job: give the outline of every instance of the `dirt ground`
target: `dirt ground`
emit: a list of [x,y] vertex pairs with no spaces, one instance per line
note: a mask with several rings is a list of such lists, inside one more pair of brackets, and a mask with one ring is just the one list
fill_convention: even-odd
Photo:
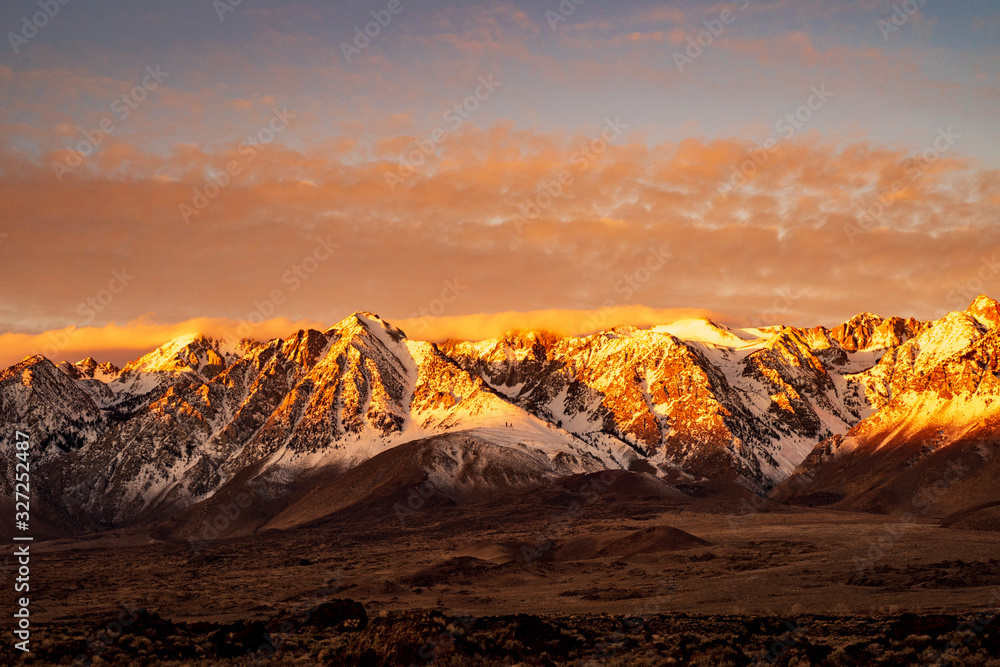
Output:
[[[1000,532],[940,528],[937,521],[907,522],[890,517],[804,508],[769,507],[761,512],[685,506],[663,501],[570,504],[509,501],[479,506],[432,506],[401,516],[337,516],[306,527],[201,543],[152,541],[137,534],[106,534],[93,539],[40,543],[32,546],[32,609],[34,661],[67,663],[76,656],[122,664],[234,660],[265,647],[265,662],[296,664],[617,664],[848,664],[931,664],[948,650],[970,664],[1000,664],[994,614],[1000,605]],[[4,662],[24,659],[8,650]]]

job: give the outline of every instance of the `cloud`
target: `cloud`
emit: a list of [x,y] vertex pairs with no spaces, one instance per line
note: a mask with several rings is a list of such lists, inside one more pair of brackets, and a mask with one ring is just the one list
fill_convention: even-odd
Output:
[[[29,356],[40,354],[54,362],[68,361],[75,362],[91,356],[100,362],[109,361],[121,366],[180,336],[198,333],[215,338],[236,340],[246,338],[262,341],[288,337],[300,329],[327,330],[336,323],[306,320],[292,321],[286,318],[256,319],[251,326],[247,322],[220,318],[196,318],[169,324],[160,324],[143,317],[124,324],[112,323],[104,326],[70,327],[33,334],[0,333],[0,368],[5,368]],[[568,335],[587,334],[624,325],[647,327],[689,318],[711,318],[721,322],[727,320],[726,316],[702,309],[658,309],[641,306],[615,306],[597,310],[556,310],[521,312],[510,312],[443,317],[416,318],[388,321],[405,331],[410,339],[442,342],[447,339],[480,340],[497,337],[513,329],[549,330]]]
[[[169,322],[207,315],[241,322],[254,314],[320,322],[357,310],[372,310],[396,319],[417,319],[423,310],[449,316],[488,312],[602,308],[606,304],[642,303],[653,308],[704,308],[746,318],[773,310],[770,305],[783,290],[810,295],[780,314],[789,323],[814,324],[851,316],[858,310],[927,317],[948,309],[951,287],[969,279],[968,258],[1000,244],[1000,172],[984,169],[949,148],[928,162],[915,153],[866,141],[839,144],[806,133],[784,141],[759,165],[752,160],[754,144],[733,139],[670,141],[651,146],[627,133],[609,144],[600,140],[601,127],[577,133],[525,131],[503,123],[486,128],[467,126],[450,135],[433,158],[391,188],[385,177],[400,173],[397,160],[380,155],[359,161],[350,136],[310,150],[295,150],[276,141],[246,161],[235,145],[214,151],[183,145],[162,156],[121,145],[124,152],[94,157],[59,183],[49,168],[17,152],[0,153],[0,197],[5,203],[3,259],[9,274],[0,322],[11,334],[130,321],[143,312]],[[234,159],[243,169],[186,225],[178,212]],[[431,309],[449,280],[468,286],[445,310]],[[123,291],[108,293],[115,270],[136,276]],[[644,277],[651,251],[663,248],[670,260]],[[879,212],[854,235],[862,211]],[[726,190],[745,165],[750,177]],[[385,138],[395,151],[410,138]],[[324,242],[338,246],[332,254],[321,250]]]
[[[111,323],[103,326],[71,327],[34,334],[0,333],[0,366],[7,367],[29,356],[41,354],[55,363],[66,361],[74,362],[89,357],[122,365],[147,353],[175,338],[194,333],[202,333],[210,337],[239,339],[247,329],[240,327],[240,322],[218,318],[196,318],[171,324],[158,324],[146,318],[140,318],[124,324]],[[328,328],[320,323],[309,321],[291,321],[285,318],[276,318],[264,321],[251,329],[250,337],[261,340],[287,336],[302,328]]]
[[[611,302],[599,309],[558,309],[385,319],[406,333],[409,339],[440,343],[450,339],[476,341],[499,337],[513,330],[547,330],[566,336],[582,336],[623,326],[647,328],[687,319],[710,319],[720,324],[736,327],[788,324],[810,295],[805,291],[779,290],[769,295],[761,311],[750,317],[696,308],[653,308],[641,305],[621,305]],[[8,367],[29,356],[41,354],[54,363],[65,361],[75,362],[90,357],[122,366],[176,338],[196,333],[219,339],[237,340],[247,338],[262,341],[288,337],[302,329],[327,330],[335,325],[336,321],[292,320],[287,318],[253,319],[252,323],[223,318],[194,318],[180,322],[163,324],[144,316],[123,324],[111,323],[103,326],[69,327],[32,334],[10,333],[0,334],[0,368]],[[963,310],[981,292],[984,284],[982,276],[991,272],[993,278],[1000,278],[1000,266],[995,252],[980,255],[965,277],[951,285],[947,300],[953,310]],[[945,257],[956,251],[944,245],[938,252]],[[797,325],[812,326],[817,323],[799,321]],[[834,326],[840,321],[828,321],[826,326]]]
[[638,305],[616,306],[594,310],[546,310],[522,312],[514,311],[439,317],[413,318],[393,322],[412,338],[440,342],[450,339],[476,341],[499,337],[512,330],[546,330],[569,336],[585,335],[626,325],[642,328],[671,323],[682,319],[707,318],[722,322],[730,319],[726,315],[702,309],[661,309]]

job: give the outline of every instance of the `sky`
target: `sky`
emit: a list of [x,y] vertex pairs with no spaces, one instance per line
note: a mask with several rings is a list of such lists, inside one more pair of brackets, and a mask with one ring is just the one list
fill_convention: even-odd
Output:
[[326,328],[355,311],[375,312],[418,339],[485,338],[512,327],[548,327],[567,334],[705,315],[734,326],[839,324],[860,311],[932,319],[966,307],[979,294],[1000,295],[1000,4],[985,0],[739,0],[727,3],[572,0],[528,2],[176,0],[7,0],[0,10],[0,323],[0,363],[39,352],[56,360],[85,354],[121,361],[192,328],[264,339],[307,326]]

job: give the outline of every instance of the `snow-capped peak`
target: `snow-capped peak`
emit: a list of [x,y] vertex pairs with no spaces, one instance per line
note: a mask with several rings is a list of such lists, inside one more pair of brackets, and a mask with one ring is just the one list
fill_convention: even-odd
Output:
[[66,362],[62,362],[56,366],[62,372],[75,379],[94,379],[104,382],[109,382],[115,379],[122,372],[119,368],[109,362],[99,363],[92,357],[88,357],[73,364]]
[[365,311],[359,311],[338,322],[328,331],[337,333],[342,336],[366,335],[373,335],[379,338],[389,346],[393,346],[406,338],[405,333],[376,314]]
[[[560,336],[543,331],[521,331],[478,343],[408,341],[402,331],[370,312],[357,312],[324,332],[309,329],[265,344],[216,340],[197,333],[178,337],[130,364],[110,382],[96,372],[103,366],[91,359],[56,367],[42,357],[26,360],[0,373],[0,399],[8,427],[29,424],[56,444],[52,458],[71,451],[81,479],[107,479],[99,490],[80,483],[88,502],[77,512],[101,521],[126,521],[141,511],[145,515],[205,498],[244,470],[262,469],[287,482],[317,466],[350,467],[397,445],[434,435],[464,431],[500,447],[543,457],[560,470],[628,466],[639,458],[692,477],[739,476],[740,484],[760,491],[784,479],[821,440],[843,435],[870,418],[881,435],[932,408],[946,421],[965,413],[974,426],[1000,393],[995,374],[998,328],[983,330],[999,311],[996,302],[982,296],[965,312],[954,312],[934,323],[861,314],[840,327],[732,329],[707,319],[686,319],[646,330],[626,326],[590,336]],[[950,412],[935,406],[950,401]]]
[[976,298],[965,312],[989,329],[997,327],[1000,323],[1000,303],[993,299],[985,295],[981,295]]
[[701,342],[721,347],[734,348],[742,347],[755,341],[755,337],[748,332],[737,332],[705,318],[680,320],[670,324],[654,327],[651,331],[658,333],[667,333],[687,342]]
[[212,376],[223,370],[246,350],[248,341],[237,342],[212,339],[200,333],[192,333],[177,337],[148,354],[125,365],[122,374],[147,373],[178,373],[193,372]]

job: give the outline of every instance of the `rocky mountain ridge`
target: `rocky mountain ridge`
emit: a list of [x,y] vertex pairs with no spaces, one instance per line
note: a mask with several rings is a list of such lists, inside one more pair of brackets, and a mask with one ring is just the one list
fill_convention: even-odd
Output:
[[[642,471],[678,487],[733,485],[762,494],[793,477],[814,479],[816,466],[855,449],[878,448],[893,439],[908,442],[932,425],[942,431],[935,448],[963,438],[1000,408],[997,374],[1000,305],[982,296],[967,309],[930,322],[862,314],[837,327],[731,329],[707,320],[688,320],[643,330],[624,326],[588,336],[568,337],[548,332],[513,332],[493,340],[436,344],[409,340],[402,331],[372,313],[356,313],[325,331],[299,331],[285,339],[229,341],[194,335],[181,337],[120,368],[89,359],[73,364],[32,356],[0,373],[0,417],[10,433],[14,428],[32,434],[36,504],[56,532],[92,530],[158,520],[205,501],[229,485],[252,480],[277,499],[316,470],[334,477],[402,444],[457,433],[469,435],[478,462],[466,466],[451,440],[446,455],[427,457],[501,485],[614,468]],[[432,467],[422,473],[442,486],[458,484],[452,473]],[[520,453],[499,467],[490,464],[500,450]],[[530,460],[531,474],[518,475],[512,466]],[[11,471],[4,469],[0,487],[10,487]]]

